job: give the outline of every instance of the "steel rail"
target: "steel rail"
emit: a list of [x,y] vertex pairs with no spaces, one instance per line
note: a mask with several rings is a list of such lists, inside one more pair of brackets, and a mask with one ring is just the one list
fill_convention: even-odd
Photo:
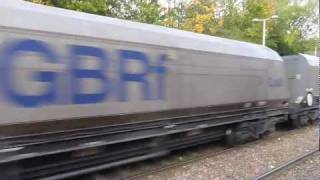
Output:
[[133,158],[131,158],[124,160],[112,163],[104,164],[96,166],[78,170],[75,171],[62,173],[39,179],[40,180],[57,180],[69,178],[73,177],[90,173],[101,170],[116,166],[124,165],[129,163],[133,163],[139,161],[141,161],[152,158],[157,157],[163,156],[167,154],[169,152],[162,151],[164,152],[159,152],[151,154]]
[[[144,156],[138,156],[127,159],[122,161],[122,160],[109,163],[103,163],[99,165],[83,167],[82,168],[74,169],[70,171],[67,170],[62,173],[54,173],[50,175],[41,177],[46,178],[59,179],[61,178],[74,177],[101,171],[104,169],[107,169],[114,166],[121,165],[138,161],[148,159],[152,156],[154,157],[159,156],[163,153],[163,155],[167,153],[161,152],[155,152],[155,154],[147,154]],[[247,146],[253,144],[260,143],[263,141],[256,141],[249,143],[222,150],[223,151],[206,153],[191,159],[187,159],[186,161],[180,162],[166,166],[154,169],[150,171],[145,172],[142,174],[137,174],[133,176],[125,178],[132,179],[139,177],[142,177],[146,175],[151,174],[173,168],[179,166],[197,161],[204,159],[208,157],[216,156],[220,154],[225,153],[237,147],[242,147]],[[274,139],[288,133],[290,134],[295,131],[293,130],[289,130],[291,131],[286,131],[276,136],[270,138]],[[86,163],[86,160],[85,162],[79,163],[79,168],[81,165]],[[159,153],[161,154],[156,154]]]
[[305,159],[306,159],[317,152],[319,152],[319,149],[315,149],[300,156],[294,159],[289,161],[286,163],[263,174],[253,178],[253,180],[262,180],[272,176],[273,175],[284,170],[297,163]]
[[[91,168],[87,167],[85,168],[81,168],[77,170],[73,170],[69,172],[63,173],[65,177],[72,176],[70,177],[84,174],[96,171],[100,171],[103,169],[108,168],[116,164],[104,163],[102,163],[101,166],[95,166],[97,167],[91,166]],[[199,157],[199,156],[194,159],[193,159],[188,162],[184,162],[184,164],[187,163],[193,162],[197,159],[202,159],[208,157],[213,156],[215,155],[211,153],[209,154],[204,154],[203,156]],[[193,120],[196,122],[201,121],[207,121],[213,118],[204,117],[206,118],[202,117],[198,119]],[[221,119],[219,118],[231,117],[229,116],[233,117],[236,115],[224,115],[215,118]],[[151,154],[145,156],[140,157],[137,159],[134,158],[130,160],[135,161],[139,159],[139,158],[146,159]],[[117,163],[124,164],[127,162],[125,161],[122,162],[120,161],[116,162],[113,163]],[[52,176],[52,178],[58,178],[61,176]],[[168,132],[171,133],[177,133],[178,128],[177,130],[173,132]],[[160,170],[161,172],[161,168],[157,168],[158,173]],[[256,141],[252,143],[255,143],[260,142],[262,141]],[[179,166],[181,166],[178,164],[174,166],[174,167]],[[172,168],[173,167],[169,167],[167,168],[166,168],[163,170],[170,168]],[[195,122],[187,122],[192,124]],[[61,141],[67,140],[65,139],[61,139]],[[88,171],[85,169],[89,168],[90,170]],[[251,113],[247,114],[250,115],[254,115]],[[101,134],[96,134],[99,136],[101,136]],[[156,154],[154,154],[151,156],[156,156]],[[252,144],[250,143],[248,143],[247,145]],[[191,129],[186,129],[189,130],[193,130]],[[186,123],[182,123],[180,124],[184,124]],[[287,133],[289,132],[287,131],[286,131]],[[88,138],[87,135],[86,138]]]
[[[145,172],[139,173],[126,177],[122,178],[123,180],[127,180],[142,179],[147,176],[150,175],[162,172],[176,167],[180,167],[185,165],[190,164],[194,162],[200,161],[209,157],[214,157],[230,151],[240,147],[246,147],[254,144],[258,144],[261,143],[261,140],[256,140],[258,141],[255,141],[240,145],[228,148],[226,148],[222,150],[217,152],[213,152],[205,153],[196,157],[191,158],[184,161],[182,161],[175,163],[170,164],[159,167],[154,168]],[[293,130],[286,131],[276,136],[272,137],[272,139],[276,139],[286,134],[290,134],[296,131],[298,129],[291,129]]]
[[157,168],[152,169],[146,172],[141,173],[137,174],[127,177],[126,177],[123,179],[129,180],[142,178],[147,176],[153,174],[165,171],[166,170],[192,163],[193,162],[202,160],[209,157],[214,157],[232,150],[236,148],[234,147],[230,147],[232,148],[226,148],[220,151],[216,152],[207,153],[193,158],[191,158],[181,162],[175,163]]

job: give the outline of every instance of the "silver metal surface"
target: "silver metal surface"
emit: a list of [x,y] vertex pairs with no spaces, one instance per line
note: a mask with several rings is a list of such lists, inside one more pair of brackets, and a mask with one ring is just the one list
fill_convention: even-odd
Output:
[[319,70],[319,61],[318,57],[302,54],[297,54],[299,55],[285,56],[283,57],[287,76],[288,78],[288,88],[291,96],[290,101],[295,104],[301,104],[306,103],[306,97],[308,93],[312,93],[312,95],[316,97],[319,96],[318,78]]
[[[166,110],[198,107],[215,106],[226,104],[286,99],[288,95],[281,57],[275,52],[268,48],[253,44],[203,35],[173,29],[121,20],[37,5],[21,1],[4,0],[0,5],[0,49],[12,41],[19,39],[31,39],[47,43],[54,50],[58,60],[58,64],[43,63],[42,57],[36,54],[25,55],[15,72],[17,74],[15,82],[22,93],[33,94],[44,91],[48,84],[38,82],[26,83],[26,79],[31,72],[49,70],[60,73],[57,78],[59,87],[56,103],[48,105],[43,105],[33,108],[18,107],[14,104],[6,102],[6,97],[0,94],[0,109],[1,115],[0,124],[9,124],[35,122],[73,118],[78,118],[147,112],[153,112]],[[65,103],[70,97],[71,79],[68,69],[70,64],[68,46],[73,44],[101,48],[111,57],[109,68],[104,73],[117,81],[118,77],[119,61],[117,51],[121,49],[132,50],[145,53],[150,59],[150,64],[155,65],[158,54],[167,54],[170,60],[165,63],[167,70],[165,81],[165,100],[142,100],[141,84],[135,83],[128,84],[128,101],[122,102],[117,101],[116,95],[112,95],[107,101],[101,103],[78,105]],[[95,81],[88,81],[83,87],[83,91],[94,92],[100,87]],[[142,67],[133,63],[127,67],[130,72],[137,72]],[[83,63],[87,69],[98,66],[88,58]],[[156,83],[156,78],[150,75],[149,80]],[[159,89],[154,88],[152,92],[156,93]],[[25,18],[33,20],[25,22]]]

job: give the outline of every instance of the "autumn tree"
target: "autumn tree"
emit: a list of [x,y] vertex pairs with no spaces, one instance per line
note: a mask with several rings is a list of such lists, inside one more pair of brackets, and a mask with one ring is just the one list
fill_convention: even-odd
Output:
[[161,13],[162,9],[156,0],[89,0],[91,1],[85,0],[30,0],[33,2],[42,4],[46,5],[50,5],[62,8],[78,11],[94,14],[102,15],[124,19],[142,22],[154,24],[159,24],[162,19]]
[[318,10],[317,0],[306,0],[304,5],[295,0],[178,0],[167,0],[169,6],[165,7],[159,5],[157,0],[60,0],[27,0],[37,3],[90,13],[152,24],[157,24],[169,27],[233,39],[238,40],[261,44],[262,34],[262,23],[253,22],[253,18],[267,18],[277,14],[280,17],[276,20],[268,21],[267,26],[267,46],[284,55],[313,51],[316,43],[320,39],[315,37],[315,32],[318,15],[316,14]]
[[27,0],[25,1],[30,1],[31,2],[45,5],[52,6],[56,4],[57,4],[58,0]]
[[187,8],[185,12],[185,17],[181,25],[182,29],[199,33],[209,34],[213,35],[216,31],[217,27],[217,21],[215,17],[216,9],[216,1],[214,0],[196,0],[198,1],[193,1]]
[[227,37],[232,39],[241,40],[245,40],[249,41],[244,36],[243,28],[249,25],[246,23],[245,25],[244,21],[244,17],[242,9],[242,5],[243,7],[242,1],[236,0],[221,0],[218,4],[219,8],[219,12],[217,17],[218,23],[218,27],[216,32],[215,35],[223,37]]
[[189,3],[188,2],[184,0],[180,0],[179,3],[174,3],[174,6],[166,9],[164,11],[164,18],[161,24],[167,27],[171,27],[181,29],[183,29],[182,24],[185,21],[187,8],[189,5]]
[[315,26],[313,23],[316,22],[315,7],[319,7],[315,5],[315,0],[310,0],[304,5],[292,3],[288,0],[222,0],[220,1],[222,8],[220,9],[222,16],[218,17],[220,22],[216,35],[218,36],[261,44],[262,34],[262,23],[251,22],[254,18],[258,18],[262,19],[271,17],[273,15],[278,15],[278,19],[267,21],[267,46],[272,48],[277,51],[282,55],[284,55],[307,52],[314,49],[316,39],[310,37]]

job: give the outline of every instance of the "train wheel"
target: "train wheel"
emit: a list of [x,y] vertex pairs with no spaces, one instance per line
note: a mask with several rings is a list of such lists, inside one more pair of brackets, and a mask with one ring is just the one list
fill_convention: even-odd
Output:
[[292,127],[296,129],[301,127],[302,125],[300,118],[299,117],[295,119],[290,120],[292,121],[291,122]]
[[310,117],[307,115],[300,115],[296,118],[291,120],[292,127],[295,128],[300,128],[306,125],[310,122]]
[[0,167],[0,171],[1,177],[0,179],[7,180],[14,180],[21,179],[19,175],[20,171],[20,170],[17,164],[14,163],[12,164],[1,165]]
[[308,93],[306,97],[306,100],[307,106],[311,107],[312,105],[313,107],[313,97],[312,93]]
[[242,144],[259,138],[259,137],[254,130],[255,128],[252,124],[247,122],[243,122],[234,127],[227,130],[226,131],[225,141],[227,145],[232,146]]
[[233,128],[226,130],[226,132],[225,141],[226,145],[230,146],[234,146],[238,144],[237,139],[234,133],[234,128]]

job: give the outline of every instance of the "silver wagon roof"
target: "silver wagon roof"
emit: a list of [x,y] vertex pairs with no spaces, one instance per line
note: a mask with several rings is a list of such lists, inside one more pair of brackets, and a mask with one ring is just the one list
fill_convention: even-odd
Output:
[[310,66],[319,66],[319,57],[305,54],[301,54],[301,52],[299,55],[305,58],[305,59],[308,63]]
[[274,51],[266,47],[260,45],[222,38],[199,34],[175,29],[135,22],[100,16],[68,10],[40,5],[27,2],[20,0],[1,0],[0,9],[0,27],[9,27],[48,32],[51,33],[58,33],[96,38],[113,40],[162,46],[176,48],[219,53],[251,57],[274,60],[281,60],[281,57]]
[[299,53],[299,54],[284,56],[283,57],[284,60],[289,60],[287,61],[294,60],[301,60],[306,62],[311,66],[319,66],[319,57],[311,55],[310,55]]

